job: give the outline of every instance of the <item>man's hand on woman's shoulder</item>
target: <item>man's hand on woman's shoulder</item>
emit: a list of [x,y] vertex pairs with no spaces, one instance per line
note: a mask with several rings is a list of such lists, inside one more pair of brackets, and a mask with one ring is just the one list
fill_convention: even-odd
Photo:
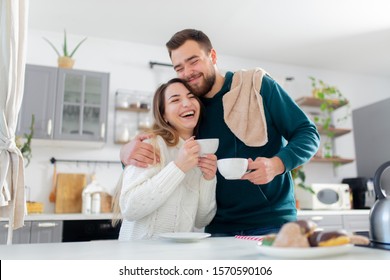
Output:
[[143,140],[151,138],[153,134],[139,134],[132,140],[126,144],[121,147],[120,154],[120,160],[125,166],[130,165],[134,165],[134,166],[146,168],[150,164],[160,161],[158,157],[155,162],[154,158],[155,154],[153,146],[151,144],[143,142]]

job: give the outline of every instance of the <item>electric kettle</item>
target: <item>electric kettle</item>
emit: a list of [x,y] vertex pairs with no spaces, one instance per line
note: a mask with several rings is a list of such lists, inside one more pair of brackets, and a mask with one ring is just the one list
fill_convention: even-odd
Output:
[[374,188],[376,195],[378,198],[374,204],[370,211],[369,217],[370,225],[370,238],[372,242],[387,244],[390,244],[390,197],[387,197],[386,192],[386,188],[390,193],[390,160],[380,166],[375,173],[374,180]]

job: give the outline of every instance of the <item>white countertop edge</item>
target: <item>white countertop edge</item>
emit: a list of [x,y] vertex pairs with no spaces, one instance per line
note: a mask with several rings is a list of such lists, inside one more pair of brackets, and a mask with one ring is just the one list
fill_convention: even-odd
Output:
[[[20,259],[27,260],[81,260],[85,259],[92,260],[138,260],[214,260],[267,260],[280,259],[274,256],[260,254],[259,247],[256,241],[239,239],[232,237],[215,237],[203,239],[198,243],[175,243],[169,240],[137,240],[131,241],[103,240],[84,242],[50,243],[28,244],[0,245],[0,260],[16,260]],[[344,254],[331,255],[317,258],[315,259],[332,260],[390,260],[390,252],[383,250],[353,246],[349,252]]]
[[[48,213],[41,214],[30,214],[25,217],[25,221],[30,221],[53,220],[104,220],[108,219],[109,220],[113,218],[113,213],[88,214],[76,213],[66,213],[62,214]],[[333,216],[340,215],[368,215],[370,210],[361,209],[363,210],[354,209],[352,210],[298,210],[298,218],[301,217],[313,215]],[[8,221],[8,218],[0,217],[0,221]]]
[[[32,221],[53,220],[104,220],[109,219],[109,220],[113,218],[113,213],[88,214],[76,213],[54,214],[48,213],[45,213],[41,214],[34,214],[26,215],[25,217],[25,221]],[[8,218],[0,218],[0,221],[8,221]]]
[[300,216],[313,215],[335,216],[336,215],[368,215],[370,211],[370,209],[353,209],[349,210],[298,210],[298,217]]

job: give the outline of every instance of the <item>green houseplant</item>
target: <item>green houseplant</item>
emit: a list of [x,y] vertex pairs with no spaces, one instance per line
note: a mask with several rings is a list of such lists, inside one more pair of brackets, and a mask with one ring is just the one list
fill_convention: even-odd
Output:
[[35,118],[34,113],[32,116],[30,128],[30,133],[26,133],[23,135],[24,141],[23,143],[23,140],[21,136],[16,136],[15,143],[16,141],[16,146],[18,147],[22,154],[22,155],[26,160],[27,161],[25,166],[26,168],[29,164],[32,156],[31,141],[33,137],[34,133],[34,128]]
[[311,186],[305,183],[306,177],[305,173],[303,169],[303,166],[300,166],[290,171],[294,182],[295,187],[299,187],[306,191],[311,192],[309,193],[315,194],[315,193]]
[[294,189],[296,204],[296,208],[300,210],[300,199],[299,201],[301,191],[300,190],[311,193],[309,194],[315,195],[315,192],[311,186],[312,185],[308,185],[304,182],[306,181],[306,176],[302,165],[301,165],[292,170],[291,171],[292,178],[294,183],[295,191]]
[[64,41],[62,47],[62,53],[55,47],[53,43],[46,38],[44,36],[43,39],[51,46],[58,56],[58,66],[62,68],[72,68],[74,64],[74,61],[73,56],[78,49],[81,45],[87,38],[87,37],[80,41],[72,51],[68,50],[66,29],[65,31],[64,29]]
[[349,109],[349,105],[348,101],[341,92],[336,86],[332,86],[317,78],[310,76],[309,79],[311,80],[312,92],[313,97],[318,98],[321,102],[320,106],[321,116],[315,116],[314,121],[316,125],[320,126],[323,132],[326,136],[323,143],[324,152],[323,157],[328,158],[333,157],[333,146],[332,139],[334,138],[335,134],[332,123],[332,114],[335,109],[341,106],[347,105],[347,109],[345,114],[341,117],[337,119],[337,122],[345,121],[350,115]]

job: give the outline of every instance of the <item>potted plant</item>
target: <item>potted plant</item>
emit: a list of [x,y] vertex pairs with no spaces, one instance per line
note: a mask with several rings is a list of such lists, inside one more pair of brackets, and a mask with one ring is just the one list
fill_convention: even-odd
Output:
[[305,183],[306,177],[305,173],[303,169],[303,166],[300,166],[292,170],[291,171],[292,176],[294,183],[295,187],[299,187],[306,191],[311,192],[309,193],[315,194],[314,190],[312,189],[310,185],[306,185]]
[[[303,169],[303,166],[301,165],[292,170],[291,171],[292,178],[294,182],[294,186],[295,188],[299,188],[304,191],[308,191],[310,193],[314,195],[316,193],[315,192],[310,185],[308,185],[305,183],[306,177],[305,173]],[[300,192],[296,189],[295,190],[296,209],[300,209],[300,204],[299,197],[298,197]]]
[[314,116],[314,121],[316,125],[320,126],[323,132],[326,136],[323,143],[323,157],[328,158],[333,157],[333,147],[332,140],[335,135],[334,131],[331,129],[335,126],[332,123],[332,114],[335,108],[342,106],[347,105],[348,107],[344,116],[337,119],[337,123],[346,120],[350,114],[349,109],[349,105],[348,101],[337,87],[329,85],[323,81],[314,77],[310,76],[309,79],[311,80],[312,90],[312,95],[321,101],[320,107],[321,115],[319,116]]
[[21,136],[16,136],[15,143],[16,141],[16,146],[18,147],[21,152],[22,155],[26,160],[27,161],[25,166],[26,168],[29,164],[32,156],[31,141],[33,137],[34,133],[34,129],[35,117],[33,113],[30,128],[30,133],[28,134],[26,133],[23,135],[25,139],[25,141],[24,143]]
[[51,46],[58,56],[58,66],[62,68],[72,68],[74,64],[74,59],[72,58],[75,53],[81,45],[87,38],[87,37],[80,41],[76,46],[71,52],[68,51],[67,40],[66,30],[64,30],[64,42],[62,48],[62,55],[60,52],[54,45],[54,44],[47,39],[48,38],[43,37],[44,40],[48,42],[50,46]]

